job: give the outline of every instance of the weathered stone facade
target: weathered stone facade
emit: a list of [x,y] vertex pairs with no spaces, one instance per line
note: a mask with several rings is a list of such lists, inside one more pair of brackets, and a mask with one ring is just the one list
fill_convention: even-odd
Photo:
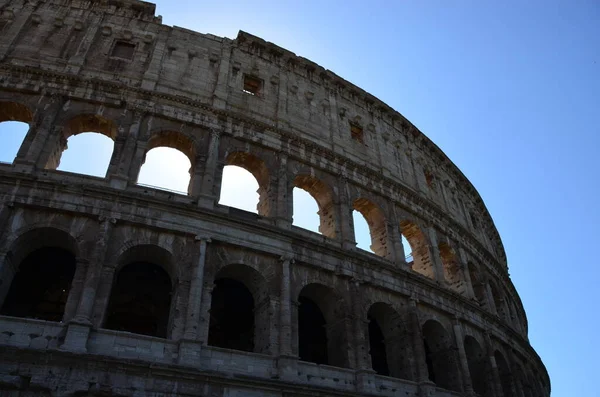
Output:
[[[6,396],[354,396],[550,396],[550,382],[543,364],[528,342],[526,313],[508,275],[503,245],[480,196],[456,166],[408,120],[373,96],[310,61],[242,31],[234,41],[161,24],[153,4],[131,0],[0,0],[0,119],[27,122],[31,126],[13,164],[0,164],[0,337],[0,391]],[[113,138],[114,150],[105,179],[56,171],[68,137],[88,130]],[[135,184],[147,151],[160,146],[174,147],[188,156],[192,165],[188,196]],[[225,165],[238,165],[252,172],[259,184],[258,215],[217,204]],[[37,306],[28,316],[13,284],[28,286],[24,274],[45,274],[35,279],[40,283],[56,274],[38,265],[56,255],[55,266],[72,266],[53,288],[65,295],[52,300],[52,308]],[[321,235],[292,226],[292,188],[306,189],[318,202]],[[351,211],[364,214],[371,232],[373,254],[356,248]],[[239,328],[232,328],[229,314],[247,307],[250,318],[238,318]],[[400,236],[406,236],[414,252],[407,263]],[[227,290],[242,294],[238,309],[230,305]],[[137,321],[131,304],[153,312]]]

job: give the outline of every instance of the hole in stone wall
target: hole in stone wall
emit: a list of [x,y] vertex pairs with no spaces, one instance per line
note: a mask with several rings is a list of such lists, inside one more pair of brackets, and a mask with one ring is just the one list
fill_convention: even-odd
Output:
[[361,143],[364,143],[364,132],[362,127],[357,124],[351,123],[350,126],[351,138]]
[[65,306],[71,286],[76,266],[74,254],[64,249],[52,247],[45,247],[37,250],[28,255],[21,263],[11,285],[1,310],[1,314],[10,316],[40,319],[50,321],[62,321]]
[[237,208],[251,212],[258,213],[257,205],[259,201],[259,192],[258,194],[259,185],[257,181],[251,173],[245,169],[238,166],[224,166],[219,204]]
[[381,375],[388,376],[390,375],[386,350],[386,345],[384,335],[381,328],[376,319],[371,316],[368,316],[369,326],[368,325],[369,337],[369,342],[372,367],[374,371]]
[[252,294],[244,284],[236,280],[228,278],[222,278],[215,281],[215,286],[212,292],[208,344],[213,346],[250,352],[254,351],[254,300]]
[[123,41],[116,41],[114,45],[112,50],[111,57],[113,57],[128,60],[132,60],[134,55],[135,49],[135,44],[129,42]]
[[147,152],[143,166],[141,167],[137,183],[162,189],[171,190],[179,193],[186,194],[190,183],[190,178],[191,164],[189,159],[182,151],[168,147],[157,147]]
[[328,355],[328,344],[326,326],[326,321],[318,305],[310,299],[301,295],[299,298],[298,319],[299,347],[299,352],[300,360],[321,364],[329,364]]
[[27,123],[15,121],[0,122],[0,141],[3,145],[0,145],[0,162],[11,163],[13,162],[22,144],[29,129],[29,125]]
[[248,75],[244,75],[244,81],[243,92],[253,95],[258,95],[261,93],[262,85],[262,80],[256,77]]
[[118,273],[112,290],[106,318],[105,328],[121,331],[126,331],[138,334],[166,338],[169,318],[172,287],[170,277],[162,267],[148,262],[133,262],[123,267]]
[[320,221],[318,205],[314,198],[306,191],[300,188],[293,188],[293,225],[318,233],[319,233]]
[[69,137],[67,141],[66,149],[57,155],[59,165],[56,169],[64,171],[82,174],[99,177],[105,177],[106,175],[113,151],[114,143],[112,139],[100,133],[92,132],[85,132]]

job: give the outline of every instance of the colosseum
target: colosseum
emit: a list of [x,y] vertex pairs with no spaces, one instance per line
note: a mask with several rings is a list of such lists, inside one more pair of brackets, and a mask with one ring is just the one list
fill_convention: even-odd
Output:
[[[287,396],[430,396],[549,397],[550,381],[543,363],[529,344],[525,310],[510,279],[503,245],[488,211],[474,187],[441,150],[403,116],[373,96],[321,66],[251,34],[240,32],[234,40],[162,24],[153,4],[134,0],[0,0],[0,121],[22,121],[30,126],[13,162],[0,164],[0,384],[1,396]],[[69,137],[83,132],[96,132],[114,140],[114,149],[104,178],[56,170]],[[187,195],[137,184],[146,153],[156,147],[173,147],[189,158],[191,165]],[[224,166],[241,166],[253,175],[259,184],[257,214],[219,204]],[[306,190],[319,205],[319,234],[293,225],[293,188]],[[368,222],[372,252],[356,247],[353,217],[355,210]],[[412,252],[405,252],[401,239],[406,238]]]

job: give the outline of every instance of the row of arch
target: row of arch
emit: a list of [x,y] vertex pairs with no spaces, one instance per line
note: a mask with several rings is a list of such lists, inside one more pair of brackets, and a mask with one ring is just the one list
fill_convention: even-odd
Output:
[[[254,179],[258,186],[256,211],[259,215],[271,217],[289,216],[293,222],[307,216],[306,210],[294,206],[297,192],[303,192],[315,201],[318,217],[318,227],[313,229],[328,238],[356,241],[366,235],[370,236],[370,250],[377,255],[393,260],[398,263],[405,263],[415,272],[443,283],[456,292],[475,299],[483,307],[496,313],[520,331],[526,331],[517,307],[513,300],[506,299],[507,294],[486,276],[477,275],[477,266],[470,262],[467,267],[449,241],[436,242],[437,236],[433,237],[419,225],[417,220],[403,219],[396,225],[391,224],[380,206],[372,200],[358,196],[347,209],[341,194],[331,187],[326,178],[315,175],[313,170],[298,170],[289,185],[294,194],[283,193],[284,197],[293,196],[294,200],[287,199],[287,204],[279,205],[287,208],[278,208],[278,201],[282,194],[276,192],[277,188],[272,170],[274,166],[268,165],[256,154],[235,147],[223,149],[223,167],[232,166],[246,170]],[[162,130],[138,141],[139,147],[132,156],[141,155],[140,167],[153,150],[160,148],[170,148],[179,152],[189,161],[187,194],[193,194],[204,181],[206,172],[206,157],[200,153],[199,146],[213,144],[205,142],[207,138],[193,138],[180,131]],[[80,114],[64,121],[54,149],[50,150],[43,162],[43,166],[48,169],[55,169],[59,166],[62,153],[69,137],[90,131],[100,134],[113,141],[127,139],[125,135],[113,121],[97,114]],[[34,125],[34,114],[24,105],[13,102],[0,102],[0,122],[7,120],[17,120]],[[29,132],[17,156],[27,157],[27,151],[31,151],[34,139]],[[220,196],[222,189],[222,176],[227,172],[215,173],[214,194]],[[116,146],[108,168],[120,170]],[[131,167],[129,174],[130,179],[137,181],[142,168]],[[368,228],[364,233],[358,232],[356,223],[363,218]],[[238,192],[234,196],[246,198],[247,194]],[[153,174],[160,173],[160,167],[152,170]],[[165,177],[174,181],[174,176],[170,174]],[[350,217],[352,212],[361,216]],[[120,142],[121,148],[128,145]],[[233,184],[240,183],[238,178]]]
[[[453,331],[436,319],[426,315],[420,321],[416,312],[396,310],[390,303],[378,302],[370,304],[366,316],[366,330],[353,330],[350,306],[334,288],[318,282],[310,282],[301,288],[295,300],[296,350],[299,360],[340,367],[352,368],[356,365],[352,357],[353,332],[364,332],[367,340],[369,366],[379,374],[414,381],[418,379],[419,365],[425,368],[428,379],[439,387],[456,391],[466,388],[461,379],[459,348]],[[80,261],[76,242],[63,231],[51,228],[33,229],[14,241],[9,260],[13,266],[2,266],[3,273],[14,266],[17,270],[12,277],[2,277],[11,288],[2,289],[0,315],[34,318],[51,321],[62,321],[74,300],[71,285]],[[155,245],[134,245],[121,252],[115,266],[115,273],[102,327],[115,330],[170,339],[174,308],[173,296],[179,286],[171,253]],[[252,267],[242,264],[231,264],[220,267],[214,275],[210,301],[210,316],[206,339],[209,345],[230,349],[268,354],[274,352],[271,345],[273,331],[269,318],[272,314],[271,289],[263,275]],[[494,361],[490,360],[490,354],[476,336],[466,335],[462,341],[469,373],[468,378],[474,391],[481,396],[493,395],[495,375],[505,396],[545,396],[540,382],[518,363],[509,364],[501,348],[493,352]],[[496,377],[493,361],[499,373]]]

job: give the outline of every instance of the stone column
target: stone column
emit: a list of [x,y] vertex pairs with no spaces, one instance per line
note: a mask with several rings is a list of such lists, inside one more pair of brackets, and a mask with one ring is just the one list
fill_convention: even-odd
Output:
[[430,256],[432,265],[434,270],[435,280],[444,285],[446,284],[444,273],[443,265],[440,254],[438,244],[436,231],[432,226],[428,226],[426,230],[428,235],[430,244],[429,247]]
[[227,101],[228,88],[230,65],[230,61],[232,49],[230,42],[224,41],[221,48],[219,67],[215,89],[213,95],[213,108],[225,110]]
[[512,365],[517,361],[511,348],[507,348],[507,354],[508,365],[510,372],[510,380],[512,392],[513,396],[520,397],[524,397],[522,385],[521,381],[517,379],[524,374],[515,374],[514,370],[517,366]]
[[290,286],[291,274],[291,267],[295,262],[294,258],[285,256],[280,258],[282,269],[282,273],[280,289],[280,313],[279,350],[279,356],[277,360],[278,374],[281,379],[294,379],[297,375],[297,365],[298,357],[293,354],[292,341],[292,307]]
[[339,219],[342,248],[346,250],[352,249],[356,247],[356,242],[354,232],[353,216],[352,212],[353,208],[350,202],[349,186],[345,177],[341,177],[339,183],[339,200],[338,204],[339,212],[337,219]]
[[490,376],[492,388],[495,395],[499,397],[504,397],[502,386],[501,379],[495,358],[493,346],[491,340],[489,333],[485,332],[485,347],[488,357],[490,365]]
[[129,182],[136,183],[139,172],[145,158],[146,148],[145,141],[142,145],[138,140],[144,129],[145,113],[134,111],[119,122],[121,123],[113,152],[113,157],[109,166],[107,173],[111,186],[120,189],[125,189]]
[[220,138],[221,132],[216,130],[211,130],[210,135],[210,140],[206,156],[206,163],[204,169],[204,175],[202,179],[202,183],[198,187],[194,187],[194,196],[198,198],[198,206],[206,208],[213,209],[218,200],[220,192],[216,192],[214,183],[217,166],[219,152]]
[[290,229],[292,224],[293,204],[293,186],[290,182],[288,176],[287,162],[288,158],[286,154],[280,153],[279,156],[279,169],[277,174],[276,209],[275,218],[276,216],[276,222],[279,227]]
[[157,83],[160,78],[160,73],[162,61],[164,56],[168,38],[170,37],[170,27],[164,25],[160,25],[159,30],[156,35],[157,41],[154,46],[150,63],[144,74],[141,87],[142,89],[152,91],[155,89]]
[[460,365],[459,369],[462,375],[462,382],[463,390],[466,396],[471,396],[476,397],[473,389],[469,366],[464,345],[464,340],[462,326],[458,318],[455,318],[453,326],[455,341],[457,347]]
[[76,268],[71,285],[65,306],[63,318],[63,322],[67,323],[75,316],[77,307],[81,296],[84,282],[89,265],[89,261],[81,258],[78,258],[76,262]]
[[459,247],[458,250],[461,266],[461,270],[463,274],[463,278],[465,282],[466,286],[466,295],[468,298],[475,299],[475,295],[473,286],[469,271],[467,255],[462,247]]
[[201,348],[201,345],[198,339],[199,335],[202,298],[204,278],[204,271],[206,260],[207,245],[211,241],[208,237],[196,236],[196,240],[199,252],[198,261],[193,270],[188,297],[186,318],[183,338],[180,340],[178,360],[180,364],[185,364],[192,365],[198,361]]
[[499,312],[498,311],[496,307],[494,297],[489,282],[487,281],[487,277],[486,275],[485,288],[486,298],[489,312],[494,313],[494,314]]
[[37,5],[28,3],[20,10],[19,10],[9,27],[2,35],[0,39],[0,61],[3,61],[11,51],[21,32],[25,26],[36,6]]
[[202,181],[204,176],[205,169],[205,156],[197,155],[193,160],[192,167],[190,170],[190,181],[188,185],[187,194],[193,197],[199,189],[202,185]]
[[83,66],[89,50],[97,33],[99,27],[104,16],[104,14],[90,13],[88,21],[85,22],[86,30],[75,54],[68,60],[66,68],[66,73],[78,74]]
[[94,248],[90,255],[88,268],[86,274],[83,288],[75,316],[68,324],[67,332],[64,343],[60,348],[65,350],[87,352],[86,345],[92,325],[91,321],[97,290],[99,285],[107,247],[113,227],[116,222],[115,218],[100,217],[100,227],[96,239],[96,243]]
[[[33,121],[30,123],[30,127],[13,163],[15,168],[19,172],[31,173],[36,168],[41,169],[45,168],[50,152],[52,144],[47,142],[52,142],[51,137],[58,135],[62,138],[62,129],[55,128],[55,123],[63,105],[63,101],[61,98],[51,97],[44,107],[36,109],[36,114]],[[41,162],[40,159],[44,152],[48,153]],[[63,148],[61,146],[61,154]]]
[[369,353],[368,326],[368,320],[363,315],[365,312],[363,305],[364,304],[361,293],[361,281],[353,279],[349,281],[350,285],[350,295],[353,312],[353,316],[354,342],[356,352],[355,357],[355,363],[356,391],[362,393],[376,393],[375,386],[374,377],[376,373],[372,368]]
[[428,397],[432,395],[436,389],[435,385],[429,378],[429,372],[426,361],[426,356],[417,305],[417,299],[411,296],[409,307],[409,324],[411,329],[412,343],[415,357],[417,381],[419,385],[419,397]]

